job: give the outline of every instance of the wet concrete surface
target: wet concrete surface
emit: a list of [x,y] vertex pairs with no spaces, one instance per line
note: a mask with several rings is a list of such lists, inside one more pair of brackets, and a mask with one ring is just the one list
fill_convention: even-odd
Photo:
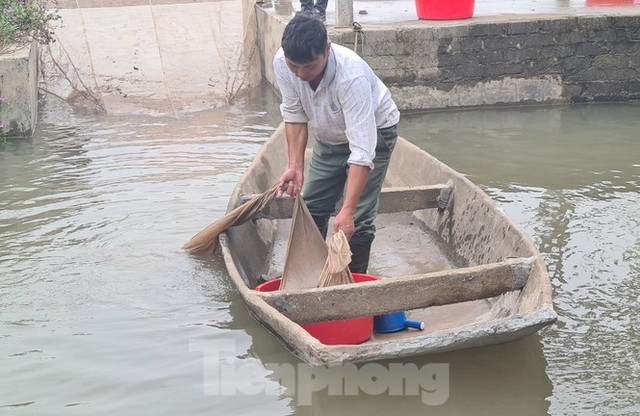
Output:
[[[251,28],[243,28],[242,0],[180,2],[169,0],[152,1],[134,0],[62,0],[59,4],[62,21],[56,32],[58,41],[46,53],[46,90],[70,101],[77,107],[117,114],[178,115],[182,113],[213,108],[225,105],[244,89],[261,82],[256,63],[250,66],[254,71],[249,74],[242,56],[244,36],[251,34]],[[473,18],[455,21],[434,21],[418,20],[414,0],[369,0],[354,2],[354,19],[362,24],[420,24],[427,25],[470,24],[489,19],[521,19],[533,15],[640,14],[640,0],[485,0],[476,2]],[[266,2],[261,7],[273,14],[292,15],[299,9],[299,2]],[[335,22],[335,0],[329,0],[326,23],[330,26]]]

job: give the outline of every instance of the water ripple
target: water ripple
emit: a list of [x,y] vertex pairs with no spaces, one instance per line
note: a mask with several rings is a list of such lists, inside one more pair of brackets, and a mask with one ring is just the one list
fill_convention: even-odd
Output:
[[[292,403],[296,385],[288,385],[261,367],[262,363],[299,363],[266,331],[248,316],[245,304],[231,284],[220,256],[189,256],[179,249],[192,235],[225,212],[230,193],[254,155],[278,122],[277,106],[239,104],[234,107],[173,118],[78,116],[48,102],[43,109],[39,135],[31,141],[11,142],[0,156],[0,314],[1,406],[11,412],[51,413],[63,410],[92,414],[211,414],[211,408],[222,414],[285,414],[299,411]],[[636,127],[640,106],[628,105],[613,107],[445,113],[430,115],[414,124],[416,143],[486,187],[487,193],[532,236],[550,270],[559,321],[535,337],[509,344],[408,361],[426,364],[434,359],[452,364],[451,396],[446,405],[432,410],[445,414],[466,414],[472,407],[483,414],[640,414],[637,381],[640,377],[639,309],[640,299],[640,173]],[[203,348],[237,365],[247,364],[279,395],[231,397],[204,394],[205,363]],[[319,393],[320,407],[334,413],[365,404],[368,414],[384,411],[406,414],[424,413],[424,406],[411,404],[406,397],[323,397]]]

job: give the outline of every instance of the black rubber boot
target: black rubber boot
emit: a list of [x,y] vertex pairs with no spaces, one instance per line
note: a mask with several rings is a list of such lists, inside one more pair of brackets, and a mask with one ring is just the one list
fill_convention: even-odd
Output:
[[367,272],[369,262],[371,246],[372,242],[367,242],[365,243],[359,242],[357,243],[351,243],[350,248],[352,252],[352,259],[349,268],[352,273],[359,273],[366,274]]
[[329,219],[324,217],[318,217],[312,216],[313,219],[321,233],[322,237],[326,240],[326,238],[328,230],[328,225]]

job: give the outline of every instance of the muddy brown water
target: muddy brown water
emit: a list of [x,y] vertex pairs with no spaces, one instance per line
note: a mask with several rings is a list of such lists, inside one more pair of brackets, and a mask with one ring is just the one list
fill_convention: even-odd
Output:
[[[637,103],[560,107],[507,109],[404,115],[400,133],[479,184],[533,237],[550,269],[559,321],[536,335],[508,344],[384,363],[382,367],[361,367],[358,374],[365,392],[316,390],[304,381],[309,372],[251,318],[229,280],[222,260],[218,256],[193,257],[182,252],[179,246],[203,226],[224,213],[229,195],[248,163],[279,122],[276,98],[266,88],[231,107],[176,117],[119,117],[80,115],[51,99],[44,102],[39,130],[33,140],[8,143],[0,154],[0,414],[15,415],[333,415],[337,414],[532,415],[640,414],[640,338],[638,334],[640,307],[640,140],[638,129],[640,107]],[[439,393],[442,403],[426,405],[423,395],[377,392],[366,379],[373,373],[384,376],[391,365],[439,370],[437,381],[421,379],[421,386]]]

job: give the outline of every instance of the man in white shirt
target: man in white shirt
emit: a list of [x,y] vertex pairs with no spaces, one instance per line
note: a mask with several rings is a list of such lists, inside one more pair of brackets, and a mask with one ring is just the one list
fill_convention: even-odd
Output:
[[[388,89],[363,59],[350,49],[330,43],[322,20],[299,12],[285,27],[280,49],[274,58],[273,64],[277,82],[282,96],[281,113],[283,117],[288,145],[289,166],[279,181],[287,193],[295,197],[304,188],[302,195],[319,229],[326,236],[330,216],[334,213],[337,203],[344,194],[344,202],[333,223],[332,232],[343,230],[349,240],[352,253],[351,272],[366,273],[371,245],[375,235],[374,220],[377,214],[378,198],[397,136],[397,125],[400,115]],[[313,129],[316,140],[307,180],[304,180],[304,150],[308,141],[309,127]]]

